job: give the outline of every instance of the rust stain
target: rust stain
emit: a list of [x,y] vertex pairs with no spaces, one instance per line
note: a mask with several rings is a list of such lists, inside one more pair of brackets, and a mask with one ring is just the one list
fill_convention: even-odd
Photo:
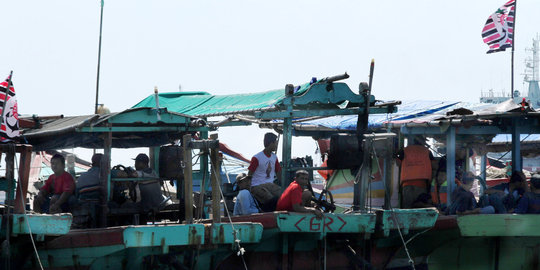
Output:
[[197,234],[197,231],[195,226],[192,226],[190,232],[189,230],[188,239],[188,244],[191,245],[197,245],[201,244],[201,236]]
[[19,232],[23,232],[23,227],[24,229],[23,223],[24,225],[25,220],[24,216],[22,216],[18,218],[19,222],[18,221],[18,226]]
[[224,243],[225,241],[225,239],[224,226],[220,226],[219,228],[218,239],[218,243]]
[[135,231],[134,235],[135,237],[136,246],[140,246],[142,242],[142,238],[144,233],[140,231]]

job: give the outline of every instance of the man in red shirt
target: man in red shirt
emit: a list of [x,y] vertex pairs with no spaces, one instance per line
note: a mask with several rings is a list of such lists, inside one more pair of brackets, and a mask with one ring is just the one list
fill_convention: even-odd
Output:
[[48,213],[52,214],[64,212],[69,212],[68,200],[72,195],[75,188],[75,182],[72,176],[65,171],[65,158],[59,154],[55,154],[51,159],[51,168],[55,174],[50,175],[45,184],[40,190],[36,198],[34,198],[34,211],[40,213],[48,209],[43,209],[44,205],[50,197]]
[[323,215],[321,211],[315,208],[309,207],[306,206],[302,199],[303,196],[306,197],[310,191],[303,189],[307,186],[309,179],[309,173],[303,169],[296,171],[294,180],[287,188],[283,193],[279,199],[277,204],[276,211],[289,211],[307,213],[311,213],[315,214],[319,219]]

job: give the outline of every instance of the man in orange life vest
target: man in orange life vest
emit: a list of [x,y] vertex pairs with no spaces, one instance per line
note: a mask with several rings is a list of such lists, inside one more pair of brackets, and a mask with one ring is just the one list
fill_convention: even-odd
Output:
[[431,159],[433,161],[433,156],[427,147],[423,145],[419,138],[415,138],[413,144],[406,147],[402,150],[398,152],[398,158],[401,163],[401,168],[400,183],[402,187],[402,208],[412,208],[413,204],[420,194],[424,193],[428,193],[428,184],[432,177]]

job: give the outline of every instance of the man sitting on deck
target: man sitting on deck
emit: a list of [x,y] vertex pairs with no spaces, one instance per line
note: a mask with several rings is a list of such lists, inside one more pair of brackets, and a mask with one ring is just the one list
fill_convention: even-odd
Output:
[[142,180],[137,182],[138,189],[140,190],[140,206],[143,212],[147,212],[151,210],[156,210],[163,203],[165,198],[162,193],[161,188],[160,182],[157,174],[153,169],[149,167],[149,158],[146,154],[142,153],[137,155],[135,159],[135,167],[136,171],[132,177],[145,178],[156,178],[154,179]]
[[272,133],[266,133],[264,137],[264,150],[256,154],[251,160],[248,170],[248,175],[252,177],[252,186],[251,191],[253,196],[261,203],[261,207],[266,211],[273,211],[275,207],[275,203],[281,194],[281,187],[273,183],[275,177],[277,176],[278,181],[281,182],[281,174],[280,176],[281,168],[279,162],[275,153],[273,152],[277,150],[277,136]]
[[520,200],[517,207],[514,212],[518,214],[540,214],[540,174],[534,174],[531,178],[530,182],[531,186],[531,192],[526,192]]
[[484,191],[485,196],[482,196],[482,201],[484,201],[484,204],[488,203],[492,205],[497,209],[496,213],[502,213],[513,212],[514,208],[517,206],[519,201],[525,192],[528,191],[528,187],[525,175],[521,172],[517,171],[513,171],[510,177],[509,183],[503,183],[495,186]]
[[456,189],[452,192],[451,199],[451,204],[448,208],[447,211],[449,215],[454,215],[483,214],[491,214],[495,213],[494,206],[478,207],[476,199],[473,194],[470,190],[474,182],[474,176],[468,174],[464,176],[463,175],[462,180],[458,180],[458,185]]
[[307,194],[308,192],[311,197],[311,191],[303,189],[308,185],[309,177],[309,173],[303,169],[296,171],[294,180],[288,187],[281,196],[278,201],[276,211],[289,211],[305,213],[314,213],[319,219],[323,216],[322,212],[315,208],[305,206]]
[[51,168],[55,174],[50,175],[45,184],[40,190],[36,198],[34,198],[33,209],[37,213],[47,212],[51,214],[66,212],[70,212],[70,206],[68,202],[72,196],[75,188],[75,183],[73,177],[65,171],[65,158],[59,154],[55,154],[51,159]]
[[100,170],[101,160],[104,155],[99,153],[92,156],[92,167],[88,171],[81,174],[78,178],[76,184],[76,193],[79,200],[100,200],[101,191]]
[[236,198],[236,203],[235,203],[233,215],[247,215],[255,213],[259,213],[259,208],[256,202],[250,192],[251,184],[251,176],[248,176],[244,173],[238,175],[236,181],[239,192]]

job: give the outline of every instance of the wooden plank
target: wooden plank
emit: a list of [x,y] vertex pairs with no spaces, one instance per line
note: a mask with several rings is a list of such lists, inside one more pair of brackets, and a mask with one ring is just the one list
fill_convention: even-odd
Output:
[[538,224],[540,224],[540,215],[528,214],[519,215],[517,214],[494,214],[490,215],[471,215],[458,217],[457,221],[462,236],[474,236],[478,237],[483,236],[508,236],[512,237],[517,236],[533,236],[537,237],[540,236],[540,230],[538,230]]
[[185,213],[185,221],[189,224],[193,222],[193,197],[192,162],[192,156],[191,149],[189,146],[191,139],[191,134],[187,134],[183,136],[184,163],[185,164],[184,171],[184,191]]

